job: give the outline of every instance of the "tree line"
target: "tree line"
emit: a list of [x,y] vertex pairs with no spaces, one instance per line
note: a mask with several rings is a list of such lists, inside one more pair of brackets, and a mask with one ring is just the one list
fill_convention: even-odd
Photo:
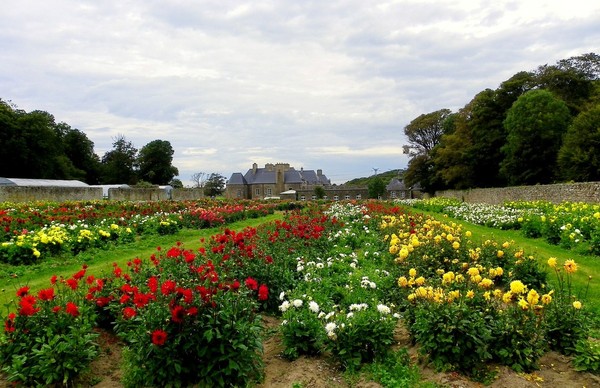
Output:
[[79,180],[89,184],[149,184],[164,185],[172,183],[181,187],[181,182],[173,178],[179,174],[178,169],[172,165],[174,151],[169,141],[155,140],[138,149],[122,135],[118,135],[114,140],[112,149],[104,154],[101,158],[94,152],[94,143],[81,131],[63,122],[56,123],[54,116],[47,112],[39,110],[29,112],[19,109],[13,103],[0,100],[0,146],[3,156],[0,165],[0,176],[11,178],[58,179]]
[[464,189],[480,187],[496,187],[543,184],[574,181],[600,181],[600,55],[590,53],[561,60],[553,65],[543,65],[532,71],[521,71],[500,84],[496,90],[486,89],[480,92],[458,112],[444,109],[420,115],[403,128],[409,144],[405,148],[410,155],[409,165],[404,176],[405,182],[409,186],[418,183],[428,192],[445,189]]

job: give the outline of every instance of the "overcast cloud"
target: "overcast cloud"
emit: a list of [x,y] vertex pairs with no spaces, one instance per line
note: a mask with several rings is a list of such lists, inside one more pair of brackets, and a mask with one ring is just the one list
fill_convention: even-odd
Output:
[[175,150],[174,165],[180,170],[179,178],[188,186],[193,172],[217,172],[228,178],[234,172],[246,172],[253,163],[286,162],[297,168],[320,169],[336,184],[353,178],[407,166],[407,155],[402,155],[403,127],[419,115],[447,107],[456,112],[486,87],[493,89],[517,72],[589,52],[600,52],[600,3],[587,0],[378,1],[352,0],[339,1],[59,0],[4,0],[0,14],[0,97],[27,111],[41,109],[88,135],[100,157],[111,148],[116,135],[123,135],[139,149],[156,138],[169,141]]

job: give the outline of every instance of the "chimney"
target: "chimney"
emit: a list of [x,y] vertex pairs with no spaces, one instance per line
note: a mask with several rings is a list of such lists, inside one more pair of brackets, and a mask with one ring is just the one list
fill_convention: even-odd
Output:
[[257,165],[258,164],[254,163],[253,162],[252,169],[253,174],[256,174],[257,169]]

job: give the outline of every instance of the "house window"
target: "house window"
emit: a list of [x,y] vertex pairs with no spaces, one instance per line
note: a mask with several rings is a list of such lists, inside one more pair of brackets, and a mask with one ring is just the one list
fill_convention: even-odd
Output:
[[240,198],[241,198],[241,191],[239,188],[237,191],[237,197]]
[[255,194],[258,195],[260,195],[260,188],[256,188],[255,190]]
[[362,198],[361,194],[357,194],[356,196],[356,200],[361,200]]
[[334,201],[338,201],[339,200],[339,196],[337,195],[334,196]]
[[350,195],[345,195],[345,200],[349,200],[350,199]]
[[396,192],[394,191],[392,191],[390,195],[393,199],[397,197]]
[[311,199],[314,200],[316,200],[317,199],[316,195],[312,195]]
[[401,198],[404,199],[406,196],[406,192],[403,191],[401,194]]
[[267,188],[267,195],[270,196],[272,195],[272,190],[271,188]]
[[303,194],[300,198],[301,201],[305,201],[305,197]]
[[322,197],[324,198],[322,199],[327,200],[328,198],[328,196],[326,195]]

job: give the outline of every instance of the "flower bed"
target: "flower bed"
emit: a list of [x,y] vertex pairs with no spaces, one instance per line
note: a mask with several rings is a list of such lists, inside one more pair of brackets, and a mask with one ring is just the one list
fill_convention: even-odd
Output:
[[[125,341],[123,382],[127,386],[162,386],[167,384],[213,386],[247,385],[262,378],[260,313],[281,315],[283,322],[280,328],[285,348],[283,354],[289,359],[326,352],[345,370],[359,370],[365,363],[378,362],[389,356],[396,324],[403,322],[425,357],[439,369],[462,371],[479,380],[486,380],[490,360],[525,372],[536,368],[540,356],[549,348],[571,353],[586,334],[585,306],[570,288],[570,276],[578,267],[574,262],[557,263],[551,259],[547,263],[559,278],[560,288],[549,290],[545,271],[535,260],[513,244],[488,241],[478,247],[458,225],[442,223],[420,215],[405,214],[398,206],[378,202],[335,204],[323,209],[313,205],[286,214],[286,219],[239,231],[225,230],[209,239],[199,251],[191,251],[180,245],[158,250],[150,258],[132,260],[125,269],[115,265],[110,274],[86,274],[85,269],[66,279],[53,279],[51,288],[35,296],[22,289],[13,311],[6,320],[0,360],[10,380],[33,384],[67,383],[87,365],[93,354],[57,374],[40,364],[48,360],[41,355],[60,338],[62,353],[56,353],[60,363],[81,351],[80,341],[93,339],[94,324],[112,329]],[[40,346],[30,351],[18,343]]]

